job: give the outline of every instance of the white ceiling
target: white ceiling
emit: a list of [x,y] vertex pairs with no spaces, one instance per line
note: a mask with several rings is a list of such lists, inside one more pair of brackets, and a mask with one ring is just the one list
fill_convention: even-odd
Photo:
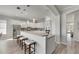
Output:
[[[41,17],[42,18],[47,17],[45,16],[50,16],[50,11],[48,10],[51,10],[47,8],[51,5],[48,6],[48,7],[44,5],[32,5],[29,7],[25,6],[27,5],[0,5],[0,15],[10,16],[13,17],[17,17],[21,18],[30,19],[36,18],[37,19]],[[67,8],[73,6],[71,5],[55,5],[56,8],[61,12]],[[18,6],[22,9],[18,10],[16,9],[17,7]],[[22,10],[27,9],[24,11]],[[52,9],[52,4],[51,7]]]
[[73,5],[55,5],[57,9],[61,12],[68,8],[72,6]]
[[[16,9],[17,7],[17,5],[5,5],[0,5],[0,14],[2,15],[13,16],[27,18],[27,19],[30,18],[28,19],[39,18],[39,17],[43,18],[48,15],[50,15],[49,11],[46,6],[40,5],[33,5],[29,7],[28,7],[24,5],[19,5],[21,6],[18,5],[21,9],[20,10]],[[23,9],[26,9],[24,12]]]

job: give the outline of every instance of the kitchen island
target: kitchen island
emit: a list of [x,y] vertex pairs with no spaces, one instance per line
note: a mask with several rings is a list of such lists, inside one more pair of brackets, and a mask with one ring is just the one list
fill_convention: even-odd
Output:
[[21,31],[21,35],[22,35],[28,38],[28,39],[36,41],[36,45],[35,52],[37,54],[50,54],[55,50],[56,46],[55,39],[55,35],[50,35],[46,36],[48,35],[43,31]]

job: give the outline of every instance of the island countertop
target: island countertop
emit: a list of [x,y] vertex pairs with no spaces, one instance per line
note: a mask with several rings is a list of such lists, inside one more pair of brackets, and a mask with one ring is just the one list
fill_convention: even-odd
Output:
[[22,31],[20,32],[25,32],[36,35],[44,37],[49,36],[54,36],[54,33],[53,35],[51,34],[48,35],[45,31]]

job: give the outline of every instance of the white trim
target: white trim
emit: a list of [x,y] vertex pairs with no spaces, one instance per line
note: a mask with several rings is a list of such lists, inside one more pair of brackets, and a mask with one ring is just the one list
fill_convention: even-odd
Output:
[[67,45],[67,43],[65,42],[55,42],[58,44],[62,44]]
[[63,42],[60,43],[66,45],[68,44],[64,42]]
[[78,42],[79,40],[73,40]]
[[59,44],[61,43],[56,41],[57,44]]
[[59,11],[57,10],[55,6],[51,5],[46,5],[50,11],[56,15],[60,15]]

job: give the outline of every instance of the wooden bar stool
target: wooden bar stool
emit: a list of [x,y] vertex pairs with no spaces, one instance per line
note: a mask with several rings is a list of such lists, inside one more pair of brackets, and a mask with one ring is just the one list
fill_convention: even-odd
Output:
[[21,48],[23,49],[24,44],[25,40],[28,40],[28,38],[23,38],[25,39],[22,39],[20,43],[21,43]]
[[20,37],[19,40],[19,46],[21,46],[21,44],[22,40],[26,37],[22,36],[24,37]]
[[25,40],[24,43],[24,51],[25,55],[28,49],[28,53],[30,54],[34,53],[35,55],[35,46],[36,42],[32,40]]
[[19,44],[19,38],[24,37],[21,35],[17,35],[17,39],[16,37],[17,41],[17,44]]

